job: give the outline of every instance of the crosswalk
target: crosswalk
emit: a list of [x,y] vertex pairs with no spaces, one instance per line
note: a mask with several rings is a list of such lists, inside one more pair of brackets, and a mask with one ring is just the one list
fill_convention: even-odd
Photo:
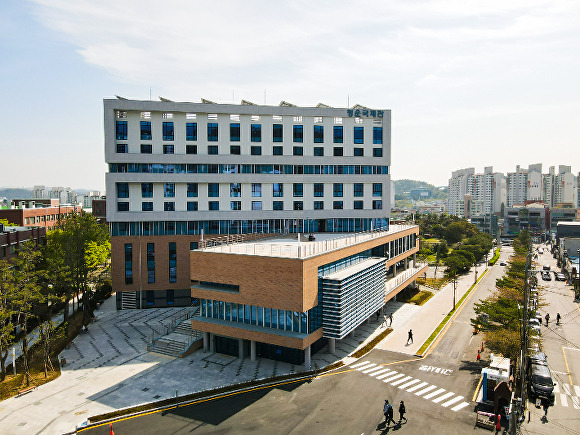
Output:
[[572,407],[575,409],[580,409],[580,387],[576,385],[572,385],[564,383],[561,384],[557,382],[554,385],[554,389],[555,401],[554,406],[559,405],[565,407]]
[[397,371],[368,361],[358,362],[349,366],[349,367],[374,378],[411,393],[437,404],[454,412],[456,412],[468,406],[470,402],[464,401],[464,397],[437,386]]

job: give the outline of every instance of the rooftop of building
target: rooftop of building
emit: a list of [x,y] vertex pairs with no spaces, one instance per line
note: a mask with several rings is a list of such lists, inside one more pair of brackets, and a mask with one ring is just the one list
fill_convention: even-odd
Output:
[[[293,235],[283,235],[266,239],[236,242],[237,236],[226,236],[225,238],[213,239],[203,242],[204,247],[195,251],[243,255],[300,259],[312,257],[372,240],[414,228],[419,228],[415,225],[390,225],[388,230],[376,230],[368,232],[354,233],[312,233],[307,235],[302,233]],[[315,240],[308,240],[309,236],[313,236]],[[297,239],[300,234],[300,240]]]

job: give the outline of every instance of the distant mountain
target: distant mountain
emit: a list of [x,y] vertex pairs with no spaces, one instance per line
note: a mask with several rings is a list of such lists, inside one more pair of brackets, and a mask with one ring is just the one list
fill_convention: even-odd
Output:
[[24,188],[0,188],[0,198],[6,197],[8,201],[9,201],[15,198],[22,199],[32,199],[33,195],[32,190]]
[[423,181],[412,180],[408,179],[401,180],[393,180],[395,191],[396,199],[411,199],[411,191],[417,189],[425,189],[429,190],[430,194],[429,199],[447,199],[447,187],[437,187],[433,185]]

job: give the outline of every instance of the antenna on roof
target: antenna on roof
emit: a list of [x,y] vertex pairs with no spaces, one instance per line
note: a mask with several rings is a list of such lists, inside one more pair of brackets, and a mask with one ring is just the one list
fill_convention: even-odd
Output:
[[152,89],[150,85],[150,91],[149,89],[150,93],[149,91],[149,98],[151,102],[152,99]]

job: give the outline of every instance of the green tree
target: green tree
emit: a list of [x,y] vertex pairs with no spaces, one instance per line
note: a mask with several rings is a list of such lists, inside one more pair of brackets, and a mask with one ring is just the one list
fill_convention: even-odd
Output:
[[4,380],[6,376],[6,362],[13,339],[14,325],[12,321],[13,310],[12,301],[14,290],[14,284],[12,266],[5,260],[0,260],[0,382]]

